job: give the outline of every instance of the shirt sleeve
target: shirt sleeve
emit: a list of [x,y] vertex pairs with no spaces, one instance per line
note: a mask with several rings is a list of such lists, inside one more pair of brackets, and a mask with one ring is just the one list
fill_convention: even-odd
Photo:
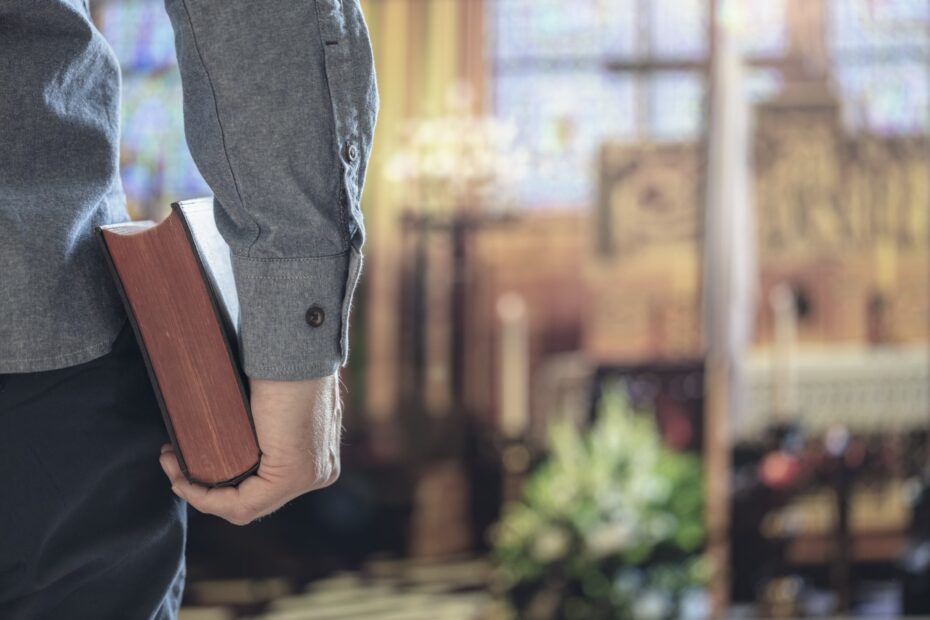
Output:
[[348,363],[351,302],[362,270],[365,233],[360,201],[379,103],[371,45],[359,0],[165,0],[174,31],[183,90],[185,133],[194,161],[213,192],[216,224],[230,247],[240,303],[240,349],[245,372],[249,377],[288,380],[327,376]]

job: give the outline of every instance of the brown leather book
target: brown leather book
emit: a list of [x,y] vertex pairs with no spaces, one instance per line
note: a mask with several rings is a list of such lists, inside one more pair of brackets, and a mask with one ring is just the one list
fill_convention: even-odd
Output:
[[236,328],[238,321],[238,304],[228,247],[214,225],[212,198],[174,203],[170,215],[158,224],[148,221],[101,226],[97,231],[138,340],[180,467],[190,481],[208,486],[234,485],[257,470],[261,455],[250,410],[246,379],[238,361]]

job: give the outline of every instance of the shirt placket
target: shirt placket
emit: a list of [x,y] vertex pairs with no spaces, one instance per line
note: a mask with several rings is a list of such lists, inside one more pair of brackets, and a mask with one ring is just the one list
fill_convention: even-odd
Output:
[[341,164],[340,195],[344,232],[348,235],[348,220],[351,216],[353,203],[358,198],[352,190],[354,176],[361,155],[358,137],[359,123],[357,107],[352,97],[353,90],[352,85],[353,42],[347,19],[343,0],[316,0],[320,33],[323,45],[325,66],[332,104],[336,144],[339,149],[339,160]]

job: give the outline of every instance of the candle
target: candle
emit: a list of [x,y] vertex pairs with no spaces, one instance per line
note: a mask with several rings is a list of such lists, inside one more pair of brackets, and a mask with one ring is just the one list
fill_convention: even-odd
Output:
[[507,292],[499,297],[496,306],[500,329],[499,348],[499,428],[503,435],[509,438],[521,437],[526,433],[529,421],[529,334],[526,304],[522,296],[514,292]]
[[797,385],[794,356],[797,333],[797,312],[795,296],[790,286],[786,284],[779,284],[773,288],[770,294],[770,301],[774,317],[774,352],[773,375],[773,410],[776,417],[783,422],[785,417],[797,414]]

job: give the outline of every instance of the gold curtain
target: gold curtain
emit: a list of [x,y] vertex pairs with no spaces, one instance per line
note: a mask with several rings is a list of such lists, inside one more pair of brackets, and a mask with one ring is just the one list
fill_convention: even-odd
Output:
[[406,122],[412,118],[441,114],[444,110],[449,89],[459,80],[467,80],[474,90],[479,108],[483,107],[485,90],[484,47],[484,0],[361,0],[369,28],[374,52],[381,106],[362,204],[367,229],[365,286],[366,324],[355,326],[364,330],[366,361],[364,375],[365,409],[373,419],[385,419],[393,413],[397,397],[398,319],[399,215],[404,208],[417,206],[407,204],[403,186],[384,178],[384,164],[400,144]]

